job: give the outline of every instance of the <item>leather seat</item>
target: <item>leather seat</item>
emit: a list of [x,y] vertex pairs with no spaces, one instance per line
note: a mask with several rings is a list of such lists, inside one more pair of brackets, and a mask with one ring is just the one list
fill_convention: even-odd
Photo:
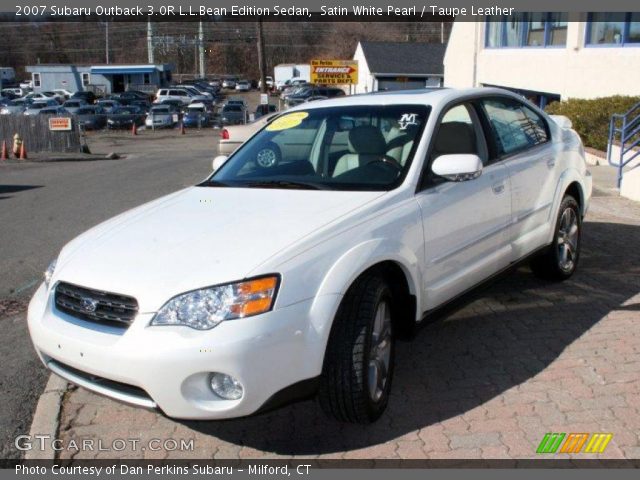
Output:
[[440,125],[435,142],[432,157],[434,159],[441,155],[448,154],[478,154],[475,133],[472,125],[464,122],[448,122]]
[[333,172],[333,178],[346,172],[357,168],[370,162],[383,160],[386,153],[387,146],[382,133],[377,127],[367,125],[356,127],[349,131],[348,140],[348,145],[349,153],[342,156],[337,162]]
[[401,130],[397,127],[393,127],[387,136],[387,148],[386,155],[396,160],[400,165],[404,166],[413,146],[416,134],[415,129],[409,129]]

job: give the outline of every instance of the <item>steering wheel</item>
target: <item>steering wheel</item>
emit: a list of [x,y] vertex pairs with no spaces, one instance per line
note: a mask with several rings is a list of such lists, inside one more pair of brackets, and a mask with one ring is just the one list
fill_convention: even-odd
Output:
[[391,166],[398,170],[398,173],[402,171],[404,167],[396,160],[392,157],[388,155],[384,154],[381,159],[377,159],[370,162],[368,164],[380,163]]

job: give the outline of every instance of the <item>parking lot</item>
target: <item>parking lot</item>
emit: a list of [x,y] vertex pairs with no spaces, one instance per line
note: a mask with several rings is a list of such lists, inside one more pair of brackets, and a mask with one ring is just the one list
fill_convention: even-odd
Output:
[[[64,396],[58,432],[65,445],[88,438],[109,445],[117,438],[193,440],[195,450],[60,451],[59,458],[126,457],[271,458],[297,456],[316,458],[531,458],[546,432],[611,432],[614,438],[601,458],[637,458],[640,453],[640,378],[640,330],[637,324],[640,286],[638,243],[640,239],[640,206],[599,187],[585,225],[581,266],[571,281],[553,285],[535,278],[525,266],[467,298],[440,320],[423,328],[413,341],[399,343],[396,375],[388,412],[372,426],[343,425],[326,418],[313,400],[254,417],[218,422],[178,422],[147,410],[130,407],[73,387]],[[3,358],[12,359],[0,378],[6,396],[0,419],[4,458],[18,456],[9,439],[28,430],[33,409],[47,377],[30,346],[24,320],[26,302],[50,260],[68,240],[95,224],[132,207],[194,183],[209,173],[219,133],[212,128],[181,135],[179,131],[103,132],[89,134],[86,138],[93,153],[117,152],[122,159],[78,162],[0,164],[1,223],[12,227],[0,230],[0,241],[6,254],[0,260],[1,321],[8,341],[0,347]],[[20,368],[20,379],[10,373]]]

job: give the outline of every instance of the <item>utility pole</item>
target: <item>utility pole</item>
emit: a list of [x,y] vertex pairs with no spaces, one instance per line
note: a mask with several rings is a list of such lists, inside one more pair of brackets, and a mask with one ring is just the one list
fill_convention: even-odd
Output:
[[260,77],[261,93],[267,93],[266,76],[266,68],[265,53],[264,40],[262,20],[260,17],[258,20],[258,57],[259,63]]
[[199,47],[199,74],[200,78],[205,78],[205,61],[204,40],[204,36],[203,23],[201,20],[199,23],[198,45]]
[[155,63],[154,59],[153,42],[153,34],[152,25],[150,20],[148,20],[147,29],[147,40],[148,58],[148,62],[149,64],[153,64]]
[[110,62],[109,55],[109,25],[108,21],[106,22],[105,23],[105,38],[106,62],[107,66]]

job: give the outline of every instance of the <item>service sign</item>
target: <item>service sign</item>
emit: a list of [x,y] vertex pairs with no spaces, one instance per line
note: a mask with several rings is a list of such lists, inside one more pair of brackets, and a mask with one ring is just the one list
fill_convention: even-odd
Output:
[[311,83],[317,84],[334,85],[344,85],[357,84],[358,80],[358,62],[353,60],[311,60]]
[[48,119],[50,131],[72,131],[72,119],[68,117],[53,117]]

